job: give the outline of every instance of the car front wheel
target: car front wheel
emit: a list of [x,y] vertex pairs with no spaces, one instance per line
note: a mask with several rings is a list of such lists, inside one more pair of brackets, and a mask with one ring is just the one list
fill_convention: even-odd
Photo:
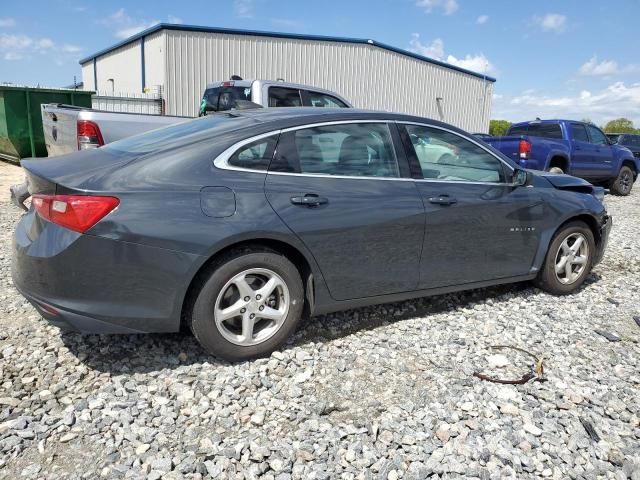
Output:
[[238,361],[267,355],[282,345],[295,329],[301,317],[304,303],[304,292],[300,276],[295,266],[283,255],[270,251],[235,252],[215,267],[212,274],[205,280],[193,305],[191,316],[191,329],[195,337],[208,353],[232,361]]
[[543,266],[536,280],[537,285],[545,291],[558,295],[564,295],[572,293],[580,287],[591,270],[596,247],[592,231],[584,222],[576,221],[563,226],[557,233],[551,243]]

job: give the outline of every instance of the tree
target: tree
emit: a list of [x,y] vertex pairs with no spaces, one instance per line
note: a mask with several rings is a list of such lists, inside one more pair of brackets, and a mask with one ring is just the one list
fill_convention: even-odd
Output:
[[511,125],[511,122],[504,120],[491,120],[490,122],[489,133],[494,136],[504,136]]
[[604,128],[604,131],[608,133],[635,133],[634,125],[632,121],[626,118],[617,118],[619,119],[612,120],[607,123]]

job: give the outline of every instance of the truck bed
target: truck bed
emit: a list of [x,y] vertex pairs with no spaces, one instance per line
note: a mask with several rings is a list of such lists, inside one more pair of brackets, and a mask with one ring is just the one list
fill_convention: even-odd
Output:
[[78,151],[77,125],[79,120],[94,122],[99,128],[105,144],[127,137],[191,119],[189,117],[169,116],[129,113],[112,112],[78,107],[60,104],[47,104],[42,106],[43,129],[48,156],[57,156]]

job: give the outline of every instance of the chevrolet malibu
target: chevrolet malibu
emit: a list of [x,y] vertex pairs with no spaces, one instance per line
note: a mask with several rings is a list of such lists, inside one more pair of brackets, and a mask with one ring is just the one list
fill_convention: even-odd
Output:
[[602,257],[612,223],[602,203],[603,190],[571,176],[521,170],[517,165],[494,149],[455,127],[424,118],[380,112],[295,108],[221,113],[121,140],[100,148],[51,159],[23,161],[33,202],[16,228],[12,271],[15,285],[44,318],[57,325],[94,333],[174,332],[187,325],[207,352],[234,361],[265,355],[283,345],[302,317],[356,307],[532,279],[543,290],[560,295],[575,291]]

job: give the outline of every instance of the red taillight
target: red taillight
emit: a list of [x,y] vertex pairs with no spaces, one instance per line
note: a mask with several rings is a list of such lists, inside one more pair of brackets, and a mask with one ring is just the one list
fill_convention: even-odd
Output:
[[77,132],[78,150],[97,148],[105,144],[100,130],[97,124],[94,122],[86,120],[77,120]]
[[39,215],[46,220],[77,232],[83,233],[92,227],[119,205],[119,199],[115,197],[105,196],[61,195],[50,195],[34,194],[32,200],[32,204]]
[[233,81],[226,81],[221,83],[221,86],[226,87],[233,87],[235,82]]
[[520,159],[528,159],[532,149],[531,144],[529,141],[522,139],[519,142],[519,155]]

